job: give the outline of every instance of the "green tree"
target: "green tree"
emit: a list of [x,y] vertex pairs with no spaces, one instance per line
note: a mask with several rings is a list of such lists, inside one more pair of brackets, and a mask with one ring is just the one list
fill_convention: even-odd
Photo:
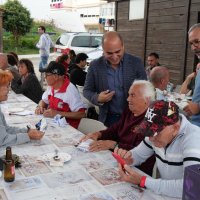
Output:
[[18,0],[8,0],[3,6],[3,8],[5,11],[3,15],[3,28],[7,31],[11,32],[13,35],[15,42],[17,48],[18,44],[20,37],[31,31],[30,30],[33,22],[33,20],[30,16],[30,12],[24,7],[22,5]]

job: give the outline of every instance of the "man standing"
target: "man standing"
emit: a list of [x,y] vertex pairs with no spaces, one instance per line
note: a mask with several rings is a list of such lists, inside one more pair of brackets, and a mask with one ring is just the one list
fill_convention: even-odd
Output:
[[127,105],[126,100],[128,96],[128,91],[132,83],[136,79],[146,79],[146,74],[141,59],[124,52],[124,43],[121,36],[116,32],[113,31],[105,33],[102,40],[103,56],[91,62],[86,79],[83,92],[84,96],[95,105],[99,106],[99,120],[109,127],[120,119],[122,112]]
[[148,55],[147,62],[148,66],[146,68],[147,77],[149,80],[150,73],[153,68],[157,66],[160,66],[159,61],[159,55],[157,53],[153,52]]
[[[196,125],[199,126],[200,126],[200,73],[198,69],[197,75],[195,81],[195,86],[192,98],[192,101],[188,103],[188,104],[184,109],[185,112],[190,116],[191,116],[191,122]],[[200,23],[193,25],[189,30],[188,32],[189,42],[191,46],[191,49],[200,60]]]
[[[50,37],[46,32],[45,34],[46,28],[43,26],[39,26],[38,31],[39,35],[40,33],[40,38],[38,44],[37,42],[36,46],[39,50],[40,56],[39,71],[44,68],[47,64],[50,52],[50,48],[54,46],[52,41]],[[41,79],[44,79],[42,77],[41,75]],[[40,80],[42,81],[44,80]]]

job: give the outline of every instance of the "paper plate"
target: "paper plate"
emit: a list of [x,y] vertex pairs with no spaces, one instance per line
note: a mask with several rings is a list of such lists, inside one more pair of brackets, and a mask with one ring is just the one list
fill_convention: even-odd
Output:
[[[59,160],[63,161],[61,162],[66,162],[70,160],[71,160],[71,155],[67,154],[69,153],[59,152],[58,154]],[[55,155],[55,153],[47,153],[41,156],[41,157],[43,161],[49,161],[53,159]]]
[[7,110],[11,113],[14,113],[24,111],[24,108],[20,108],[16,107],[14,108],[10,108]]

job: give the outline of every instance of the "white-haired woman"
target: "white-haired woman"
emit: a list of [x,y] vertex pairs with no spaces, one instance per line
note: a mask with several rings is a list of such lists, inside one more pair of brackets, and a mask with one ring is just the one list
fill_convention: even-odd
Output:
[[[107,129],[97,132],[88,134],[81,139],[82,142],[90,138],[95,140],[90,146],[89,151],[98,151],[112,149],[112,150],[117,146],[124,149],[129,150],[137,146],[144,138],[144,136],[135,132],[135,128],[143,121],[146,111],[151,102],[155,100],[155,90],[153,86],[150,82],[143,80],[134,81],[129,90],[129,95],[127,99],[128,103],[128,107],[124,111],[119,121]],[[154,157],[149,159],[138,168],[151,175],[152,173],[152,169],[155,161]]]

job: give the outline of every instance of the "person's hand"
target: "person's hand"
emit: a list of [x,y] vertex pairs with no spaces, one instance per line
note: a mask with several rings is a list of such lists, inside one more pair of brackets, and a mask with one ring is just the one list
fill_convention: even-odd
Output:
[[96,132],[94,133],[89,133],[81,138],[79,142],[80,143],[89,139],[96,140],[101,136],[101,132]]
[[45,117],[53,118],[54,117],[58,114],[58,111],[51,109],[46,109],[48,110],[44,110],[43,115]]
[[134,161],[132,157],[132,153],[129,151],[116,147],[114,150],[114,152],[120,156],[125,160],[126,164],[132,164]]
[[35,114],[40,115],[38,114],[43,114],[46,109],[47,108],[45,108],[41,106],[37,106],[36,111],[35,109]]
[[42,132],[36,129],[31,129],[28,131],[28,135],[30,139],[35,140],[39,140],[44,136],[44,132]]
[[99,93],[98,98],[98,102],[101,103],[109,102],[112,98],[114,96],[115,92],[113,91],[105,90],[107,91],[101,91],[103,92]]
[[190,82],[194,77],[195,79],[196,73],[195,72],[192,73],[187,76],[188,81],[189,80]]
[[200,109],[198,103],[196,103],[189,101],[187,106],[185,106],[183,110],[187,113],[188,116],[191,116],[200,112]]
[[116,142],[111,140],[97,140],[99,141],[95,141],[90,144],[89,149],[90,152],[95,152],[105,150],[113,149],[114,145],[115,147]]
[[[139,185],[141,181],[142,175],[141,175],[133,169],[126,164],[124,165],[124,169],[122,168],[121,164],[117,165],[119,166],[119,174],[121,178],[122,181],[124,181],[138,185]],[[125,169],[125,171],[123,170]]]

